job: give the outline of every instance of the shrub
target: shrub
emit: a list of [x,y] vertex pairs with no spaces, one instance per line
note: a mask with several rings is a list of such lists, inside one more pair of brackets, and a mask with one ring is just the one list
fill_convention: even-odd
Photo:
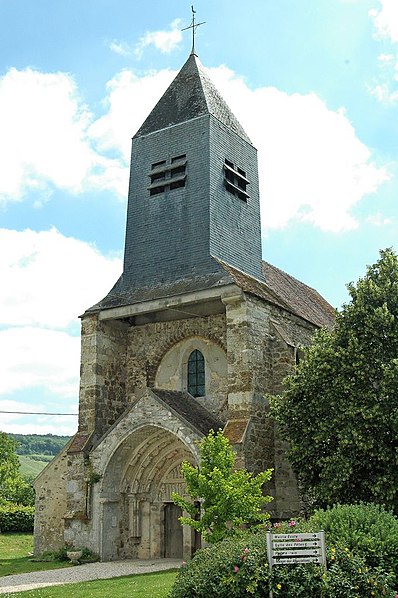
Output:
[[268,595],[269,569],[266,556],[266,540],[264,532],[260,533],[246,533],[239,537],[228,538],[212,546],[202,549],[196,553],[191,562],[184,565],[179,571],[176,582],[170,594],[170,598],[204,598],[210,596],[217,598],[237,598],[241,596],[248,595],[258,598]]
[[367,597],[372,598],[395,597],[396,593],[393,590],[394,581],[392,573],[388,573],[380,567],[373,568],[368,566],[365,559],[360,555],[355,555],[346,548],[332,547],[328,552],[328,569],[325,579],[326,592],[325,596],[332,598],[360,598]]
[[[359,505],[353,516],[350,507],[337,506],[326,511],[319,511],[308,521],[276,523],[271,531],[279,533],[326,531],[327,555],[328,567],[326,571],[317,564],[274,566],[271,574],[267,563],[266,530],[247,532],[240,537],[227,539],[212,546],[198,551],[190,563],[183,565],[169,598],[206,598],[211,595],[217,598],[236,598],[249,595],[255,598],[268,597],[271,583],[275,598],[392,598],[397,595],[393,589],[398,566],[393,542],[396,519],[382,508],[372,505]],[[391,544],[383,545],[383,535],[387,533],[387,527]],[[375,555],[379,548],[381,557],[377,559]],[[373,541],[378,548],[374,550]]]
[[6,503],[0,506],[0,532],[32,532],[34,523],[34,507],[28,506],[16,505],[12,503]]
[[398,583],[398,518],[379,505],[362,503],[355,505],[337,505],[332,508],[316,511],[308,522],[312,529],[324,529],[328,546],[342,546],[354,554],[363,557],[367,566],[372,568],[381,567],[386,571],[395,574],[395,582]]

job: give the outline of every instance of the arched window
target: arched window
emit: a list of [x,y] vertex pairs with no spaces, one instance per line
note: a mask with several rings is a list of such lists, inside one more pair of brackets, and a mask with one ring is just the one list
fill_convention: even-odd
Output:
[[196,397],[205,395],[205,362],[203,354],[198,350],[194,350],[190,355],[188,361],[188,374],[187,378],[188,382],[188,391],[192,396]]

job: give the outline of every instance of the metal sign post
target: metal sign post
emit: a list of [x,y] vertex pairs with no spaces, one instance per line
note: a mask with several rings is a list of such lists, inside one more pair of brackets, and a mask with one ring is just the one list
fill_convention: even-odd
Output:
[[[322,565],[326,568],[326,554],[325,535],[324,531],[313,533],[274,534],[269,531],[267,533],[267,553],[270,570],[272,573],[272,567],[276,565],[285,565],[314,563]],[[270,598],[274,595],[270,588]]]

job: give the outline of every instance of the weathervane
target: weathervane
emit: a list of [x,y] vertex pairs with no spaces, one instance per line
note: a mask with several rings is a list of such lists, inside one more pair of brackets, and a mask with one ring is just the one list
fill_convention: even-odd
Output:
[[195,23],[195,16],[196,12],[193,5],[191,5],[192,15],[192,20],[190,26],[187,27],[182,29],[182,31],[189,30],[187,29],[192,29],[192,48],[191,55],[196,53],[195,52],[195,34],[197,27],[198,27],[206,22]]

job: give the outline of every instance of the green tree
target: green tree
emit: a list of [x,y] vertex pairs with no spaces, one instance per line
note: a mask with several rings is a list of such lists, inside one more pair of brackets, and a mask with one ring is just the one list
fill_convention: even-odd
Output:
[[288,379],[285,394],[271,400],[271,410],[281,429],[282,435],[290,442],[290,461],[304,490],[321,506],[335,503],[376,502],[398,511],[398,257],[391,248],[380,252],[380,259],[367,269],[366,275],[355,284],[349,283],[348,288],[351,298],[337,316],[334,330],[321,330],[315,337],[313,345],[306,349],[295,374]]
[[0,431],[0,504],[10,502],[25,505],[31,505],[34,500],[34,493],[31,484],[26,483],[21,476],[19,471],[20,465],[18,457],[16,453],[16,442],[5,433]]
[[235,460],[235,454],[228,440],[220,430],[216,434],[212,429],[208,435],[199,443],[200,453],[200,466],[195,467],[187,462],[183,463],[181,469],[186,482],[189,499],[174,493],[172,497],[174,502],[191,516],[180,518],[181,523],[188,525],[202,534],[203,538],[210,543],[214,543],[230,535],[236,534],[243,525],[257,525],[269,519],[269,514],[262,511],[262,507],[273,499],[268,496],[264,496],[262,490],[264,483],[270,480],[272,473],[272,469],[255,475],[244,469],[234,470]]

